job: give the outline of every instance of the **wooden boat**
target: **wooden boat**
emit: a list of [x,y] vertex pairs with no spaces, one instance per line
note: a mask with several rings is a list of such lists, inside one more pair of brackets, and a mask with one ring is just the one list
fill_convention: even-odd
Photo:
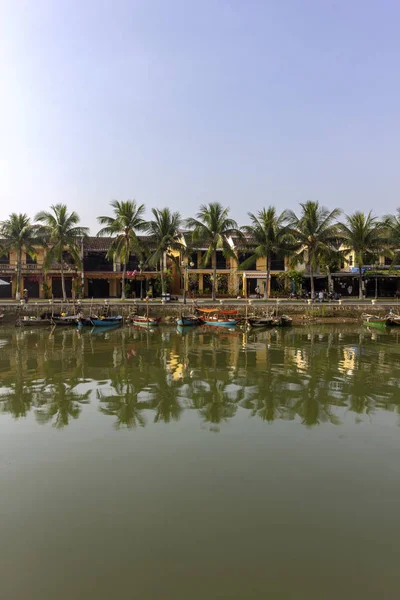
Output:
[[76,325],[79,318],[79,315],[64,315],[66,316],[55,317],[55,316],[51,318],[51,321],[53,325],[58,326],[74,326]]
[[386,328],[387,324],[387,317],[380,317],[375,315],[371,315],[365,314],[363,315],[362,316],[364,325],[370,327],[379,328],[377,329],[382,329]]
[[[196,307],[196,312],[198,312],[200,316],[201,321],[206,325],[225,327],[235,327],[237,323],[238,319],[238,310],[222,310],[218,308],[202,309]],[[236,318],[232,317],[236,316]]]
[[250,317],[246,320],[250,327],[260,328],[277,327],[287,327],[292,325],[292,319],[286,315],[282,315],[281,317],[275,317],[269,316],[263,317],[257,318],[259,317]]
[[136,315],[132,317],[132,321],[133,325],[135,325],[143,327],[151,327],[158,326],[161,320],[161,317],[152,317]]
[[203,321],[202,320],[202,319],[196,316],[183,316],[183,314],[180,318],[176,319],[176,321],[177,325],[181,327],[186,326],[190,326],[201,325]]
[[89,317],[79,316],[78,317],[76,321],[79,327],[80,326],[85,326],[92,327],[92,319],[96,319],[99,317],[92,315],[94,316]]
[[260,328],[267,327],[273,327],[275,326],[275,322],[276,320],[272,317],[263,317],[259,318],[255,317],[250,317],[247,319],[247,323],[251,326],[250,327]]
[[107,316],[96,318],[91,318],[91,324],[95,327],[107,327],[111,326],[122,325],[123,321],[123,317],[120,315],[116,316],[111,316],[105,317]]
[[26,316],[21,319],[20,319],[16,322],[16,326],[24,327],[51,326],[52,324],[51,319],[47,319],[39,317],[33,317],[35,316],[30,317]]
[[286,315],[281,315],[281,317],[276,318],[276,321],[275,326],[280,327],[289,327],[292,325],[293,319],[290,317]]
[[387,327],[399,327],[400,325],[400,317],[399,315],[390,313],[386,318],[386,323]]

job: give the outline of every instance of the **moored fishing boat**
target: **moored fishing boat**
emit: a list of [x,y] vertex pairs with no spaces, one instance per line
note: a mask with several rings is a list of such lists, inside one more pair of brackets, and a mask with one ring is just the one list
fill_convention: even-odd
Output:
[[254,317],[250,317],[247,319],[247,323],[251,326],[250,327],[260,328],[267,327],[272,327],[275,325],[275,321],[277,321],[272,317],[259,317],[261,318]]
[[392,313],[390,313],[386,318],[386,325],[389,327],[400,327],[400,316],[396,314]]
[[123,317],[120,315],[116,316],[104,316],[97,318],[91,318],[91,324],[95,327],[106,327],[111,326],[122,325],[123,321]]
[[32,316],[31,317],[27,316],[24,316],[24,317],[17,320],[16,325],[17,326],[22,327],[51,326],[52,324],[51,319],[44,318]]
[[374,315],[364,314],[362,315],[363,323],[365,326],[383,329],[387,327],[387,316],[381,317]]
[[204,309],[196,308],[196,312],[198,312],[201,320],[203,324],[207,325],[225,327],[236,327],[238,319],[238,310],[223,310],[216,308]]
[[201,325],[203,321],[200,317],[196,316],[185,316],[181,315],[181,317],[176,319],[176,321],[177,325],[182,327],[185,326],[190,326]]
[[83,315],[79,315],[76,321],[78,325],[79,326],[84,327],[82,326],[92,327],[92,319],[96,319],[98,318],[97,316],[85,317]]
[[161,317],[152,317],[136,315],[132,317],[132,324],[135,325],[143,327],[151,327],[158,326],[161,320]]
[[76,325],[78,318],[79,320],[79,315],[64,315],[57,317],[55,316],[51,318],[51,323],[56,326],[72,326]]

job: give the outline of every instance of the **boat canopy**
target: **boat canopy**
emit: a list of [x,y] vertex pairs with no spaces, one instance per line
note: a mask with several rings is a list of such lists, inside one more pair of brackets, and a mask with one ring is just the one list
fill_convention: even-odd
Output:
[[239,314],[237,310],[222,310],[219,308],[196,308],[199,312],[207,314],[216,313],[223,315],[235,315]]

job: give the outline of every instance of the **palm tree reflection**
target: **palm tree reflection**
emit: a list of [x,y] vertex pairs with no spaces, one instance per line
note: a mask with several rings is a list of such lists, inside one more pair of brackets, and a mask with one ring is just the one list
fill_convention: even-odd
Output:
[[95,338],[88,333],[71,331],[40,332],[12,331],[1,349],[0,376],[0,410],[18,419],[35,413],[37,423],[63,428],[79,417],[85,404],[89,403],[92,390],[96,390],[100,413],[114,418],[114,428],[142,429],[148,422],[169,423],[179,420],[185,410],[195,412],[204,425],[215,431],[241,414],[246,414],[269,423],[279,420],[296,420],[308,427],[324,423],[339,425],[349,413],[354,413],[357,419],[381,410],[400,411],[399,385],[400,379],[397,339],[393,336],[374,337],[366,331],[305,328],[290,331],[242,333],[195,330],[183,338],[167,329],[152,335],[147,332],[125,329]]

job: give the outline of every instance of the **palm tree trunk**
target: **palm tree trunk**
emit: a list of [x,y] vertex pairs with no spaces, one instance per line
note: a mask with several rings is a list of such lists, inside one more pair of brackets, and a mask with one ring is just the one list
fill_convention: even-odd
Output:
[[359,299],[361,299],[363,298],[362,281],[362,268],[360,263],[359,266]]
[[213,255],[213,273],[212,292],[212,300],[215,301],[216,299],[216,288],[217,272],[216,259],[217,255],[216,254],[216,250],[214,250]]
[[161,258],[161,289],[162,299],[165,295],[165,290],[164,271],[164,254],[162,251]]
[[123,264],[122,281],[121,300],[125,300],[125,290],[126,272],[126,259],[125,257]]
[[267,257],[267,279],[264,291],[264,299],[268,299],[270,295],[270,287],[271,267],[271,257],[269,254]]
[[332,292],[333,290],[332,276],[331,273],[330,268],[331,267],[327,266],[328,285],[328,292]]
[[64,272],[63,263],[63,259],[61,256],[61,275],[62,287],[62,291],[63,301],[66,301],[66,294],[65,283]]
[[20,290],[21,272],[21,268],[22,254],[21,250],[19,250],[17,256],[17,262],[16,283],[16,295],[15,293],[16,300],[20,300]]
[[310,277],[311,295],[311,299],[314,299],[315,288],[314,287],[314,278],[312,263],[310,260],[309,267]]

